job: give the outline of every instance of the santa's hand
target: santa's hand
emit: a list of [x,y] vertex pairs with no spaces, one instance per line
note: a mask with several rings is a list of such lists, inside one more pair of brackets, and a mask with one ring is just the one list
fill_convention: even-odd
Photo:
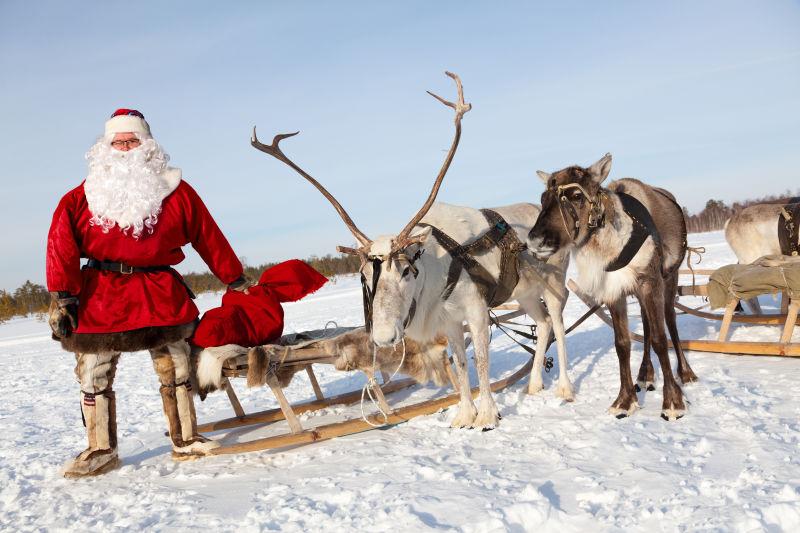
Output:
[[249,294],[248,289],[253,286],[257,285],[257,282],[250,280],[246,275],[242,274],[239,278],[228,285],[228,289],[245,293],[245,294]]
[[78,327],[78,298],[62,291],[58,293],[52,293],[51,304],[50,303],[48,322],[54,334],[60,338],[67,337]]

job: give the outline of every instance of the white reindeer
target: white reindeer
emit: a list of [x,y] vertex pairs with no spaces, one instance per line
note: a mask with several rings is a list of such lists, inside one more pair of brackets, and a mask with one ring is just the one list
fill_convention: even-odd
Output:
[[[733,215],[725,224],[725,236],[727,241],[737,257],[739,264],[751,264],[762,256],[779,255],[783,254],[790,255],[798,249],[798,222],[793,217],[797,204],[757,204],[746,208]],[[757,297],[746,301],[754,313],[762,313]],[[782,244],[780,234],[780,229],[785,229],[785,238],[786,242]]]
[[[378,346],[391,346],[401,342],[405,335],[421,343],[429,342],[440,334],[445,334],[452,348],[459,382],[460,402],[451,426],[490,429],[498,425],[499,413],[491,394],[489,374],[489,306],[510,298],[516,299],[539,326],[539,339],[529,386],[530,394],[541,390],[544,357],[551,331],[555,332],[560,372],[556,394],[567,400],[573,400],[573,389],[568,377],[562,311],[568,294],[564,285],[567,254],[556,254],[547,261],[538,261],[530,254],[513,247],[525,241],[539,214],[539,208],[532,204],[517,204],[491,210],[499,216],[497,220],[477,209],[433,203],[456,150],[461,135],[461,118],[472,106],[464,102],[462,85],[457,75],[446,72],[457,84],[458,102],[452,103],[430,93],[441,102],[455,110],[455,134],[452,144],[427,201],[401,232],[371,240],[359,230],[337,200],[318,182],[284,155],[278,145],[281,140],[297,133],[276,135],[271,145],[261,144],[253,131],[252,145],[288,165],[310,182],[331,202],[360,245],[358,249],[339,247],[340,251],[359,255],[362,260],[361,272],[366,292],[365,304],[371,312],[373,342]],[[471,397],[463,333],[463,321],[467,324],[473,340],[479,384],[480,406],[477,410]],[[460,246],[468,247],[475,242],[475,255],[462,256]],[[496,237],[499,245],[483,246],[490,237]]]

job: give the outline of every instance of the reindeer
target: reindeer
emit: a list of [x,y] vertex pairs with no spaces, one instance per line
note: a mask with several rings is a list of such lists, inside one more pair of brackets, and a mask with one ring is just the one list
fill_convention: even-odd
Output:
[[[800,247],[798,243],[798,233],[800,222],[800,203],[789,204],[760,204],[747,207],[732,216],[725,224],[725,237],[736,256],[740,264],[750,264],[761,257],[771,255],[784,255],[797,256]],[[754,313],[762,313],[757,297],[746,301]]]
[[[358,248],[338,247],[339,251],[360,256],[366,320],[375,347],[388,347],[403,342],[404,335],[424,345],[440,334],[445,335],[453,351],[460,397],[458,411],[451,423],[453,427],[491,429],[498,424],[499,414],[490,390],[489,367],[489,319],[487,308],[512,298],[535,320],[539,328],[539,338],[529,388],[531,394],[541,389],[544,357],[550,333],[554,330],[558,350],[560,373],[556,394],[567,400],[573,400],[573,389],[566,372],[566,351],[561,313],[568,295],[564,286],[567,254],[556,255],[546,262],[537,260],[524,250],[523,241],[537,219],[539,208],[532,204],[519,204],[488,210],[481,210],[433,202],[456,151],[461,136],[461,118],[472,106],[464,102],[462,84],[457,75],[447,72],[457,85],[458,100],[455,104],[429,92],[436,99],[455,110],[455,136],[425,204],[398,234],[381,236],[372,240],[359,230],[341,205],[323,186],[287,157],[278,146],[280,141],[297,133],[276,135],[270,146],[259,142],[254,130],[251,145],[289,166],[314,185],[332,204],[359,244]],[[479,383],[480,408],[476,409],[471,396],[462,324],[465,320],[472,337]]]
[[630,369],[630,333],[628,327],[626,296],[634,294],[640,303],[645,337],[645,352],[637,379],[638,386],[651,390],[655,377],[648,346],[651,342],[659,360],[664,380],[662,416],[665,420],[674,420],[684,416],[685,408],[681,389],[675,380],[670,365],[664,325],[665,318],[678,359],[678,374],[684,384],[697,379],[681,349],[673,304],[677,292],[678,268],[686,252],[686,225],[680,208],[671,193],[630,178],[614,181],[606,188],[600,187],[611,169],[611,155],[607,154],[588,168],[573,166],[553,173],[537,172],[547,188],[542,195],[542,212],[528,237],[529,249],[542,260],[561,250],[570,249],[577,267],[580,286],[595,300],[608,306],[613,320],[615,344],[620,366],[620,392],[609,411],[618,418],[629,416],[639,407]]

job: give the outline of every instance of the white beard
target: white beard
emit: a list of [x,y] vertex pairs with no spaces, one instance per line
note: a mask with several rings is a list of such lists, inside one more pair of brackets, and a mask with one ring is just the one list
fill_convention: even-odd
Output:
[[84,185],[84,189],[89,208],[92,214],[89,224],[100,226],[105,234],[116,225],[125,235],[130,229],[132,238],[137,239],[145,232],[152,233],[157,223],[163,199],[176,188],[164,176],[170,156],[151,138],[143,139],[140,146],[126,152],[113,149],[110,145],[111,139],[104,136],[85,154],[89,167],[89,172]]

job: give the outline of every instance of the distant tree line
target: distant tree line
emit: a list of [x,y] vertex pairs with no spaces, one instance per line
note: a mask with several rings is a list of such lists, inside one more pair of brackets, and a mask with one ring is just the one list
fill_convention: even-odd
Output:
[[685,206],[683,210],[687,223],[687,229],[689,233],[693,233],[720,230],[731,216],[749,206],[759,204],[777,203],[782,204],[800,202],[800,191],[794,194],[787,190],[782,194],[765,196],[761,198],[739,202],[727,206],[722,200],[708,200],[703,210],[691,216]]
[[[722,229],[726,220],[734,214],[751,205],[767,203],[791,203],[800,201],[800,192],[793,194],[788,190],[782,194],[765,196],[761,198],[739,202],[728,205],[721,200],[709,199],[703,210],[696,214],[689,214],[687,208],[682,208],[687,222],[687,228],[690,233],[713,231]],[[44,286],[27,281],[13,293],[0,289],[0,323],[15,316],[46,312],[49,305],[50,295]],[[357,256],[345,255],[334,256],[329,254],[321,257],[312,256],[304,261],[327,277],[357,272],[360,266],[360,260]],[[192,272],[184,276],[185,281],[196,295],[204,292],[225,290],[225,286],[211,272],[197,273]],[[256,266],[247,266],[243,259],[246,275],[256,281],[263,271],[278,263],[267,263]]]
[[[356,256],[342,254],[337,257],[329,254],[322,257],[312,256],[304,261],[320,273],[327,277],[338,275],[358,272],[360,265],[360,259]],[[192,272],[183,276],[187,284],[196,295],[209,291],[219,291],[224,290],[226,286],[221,282],[210,272],[196,273]],[[249,266],[244,258],[240,258],[245,268],[245,275],[253,281],[257,281],[265,270],[277,264],[277,262],[266,263],[256,266]]]
[[29,314],[47,312],[50,300],[50,296],[46,288],[40,284],[35,284],[28,280],[20,287],[12,293],[0,289],[0,323],[14,316],[23,316]]
[[[0,289],[0,323],[16,316],[43,313],[48,310],[50,299],[49,291],[42,285],[36,284],[28,280],[20,287],[14,291],[10,292]],[[322,257],[312,256],[304,261],[328,278],[337,275],[357,272],[360,266],[360,258],[345,254],[338,256],[327,255]],[[195,294],[211,291],[220,291],[226,288],[210,271],[203,273],[190,273],[184,276],[185,281]],[[263,271],[278,263],[266,263],[258,266],[245,266],[245,273],[252,280],[258,280]]]

